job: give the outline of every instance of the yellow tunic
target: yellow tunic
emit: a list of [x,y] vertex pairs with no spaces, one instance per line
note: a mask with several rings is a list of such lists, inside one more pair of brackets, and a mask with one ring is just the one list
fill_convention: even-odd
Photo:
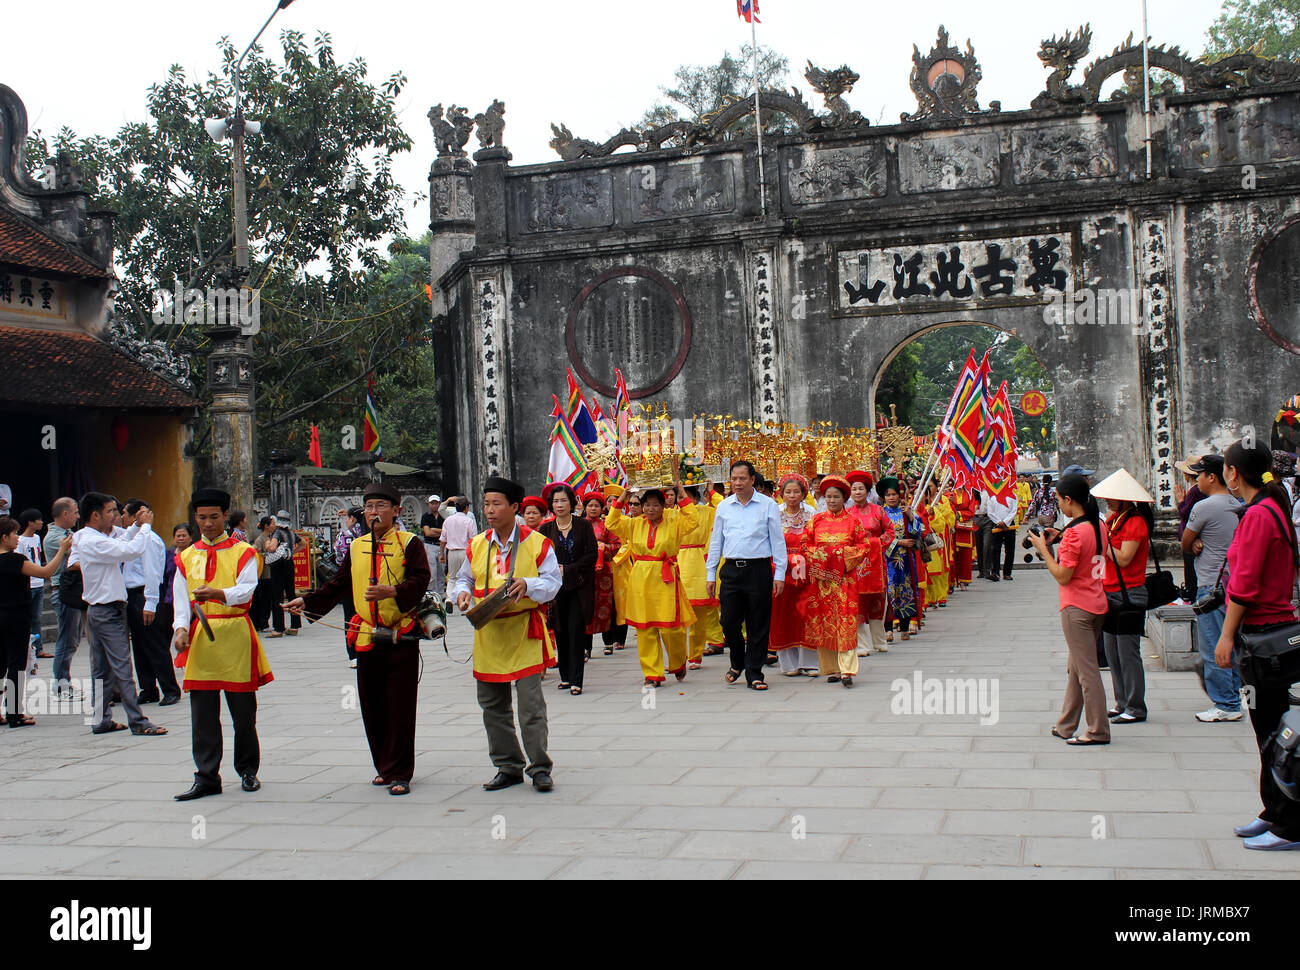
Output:
[[215,642],[205,634],[194,612],[193,590],[205,584],[222,590],[233,587],[243,566],[257,556],[250,544],[228,537],[210,546],[203,538],[177,555],[177,568],[184,578],[190,593],[191,617],[189,647],[179,655],[175,665],[185,667],[183,690],[225,690],[231,692],[251,692],[274,679],[249,615],[250,603],[231,606],[212,599],[200,605],[212,628]]
[[[475,632],[473,658],[475,679],[488,682],[513,682],[538,673],[557,664],[555,645],[546,624],[544,607],[528,596],[514,603],[510,603],[491,621]],[[473,573],[473,598],[480,600],[503,584],[510,570],[510,563],[493,540],[493,530],[489,529],[471,539],[467,553]],[[552,543],[539,532],[520,526],[514,578],[536,579]]]
[[630,564],[619,612],[629,626],[639,629],[684,627],[694,623],[696,616],[680,578],[677,557],[683,537],[693,531],[697,523],[697,506],[687,505],[670,514],[666,511],[663,519],[656,527],[644,516],[633,518],[624,517],[618,508],[611,508],[606,519],[607,528],[622,539],[628,549]]
[[[401,612],[394,597],[367,603],[364,595],[371,579],[373,538],[368,532],[353,540],[350,547],[351,587],[358,631],[355,647],[358,651],[367,652],[373,648],[372,631],[377,627],[386,627],[406,634],[415,627],[414,617]],[[414,534],[393,528],[379,539],[378,584],[398,586],[405,580],[405,551]]]
[[693,506],[696,510],[696,525],[681,535],[681,544],[678,556],[680,577],[692,607],[709,607],[718,605],[717,597],[710,598],[707,593],[706,558],[717,506],[722,498],[715,492],[712,496],[710,504]]

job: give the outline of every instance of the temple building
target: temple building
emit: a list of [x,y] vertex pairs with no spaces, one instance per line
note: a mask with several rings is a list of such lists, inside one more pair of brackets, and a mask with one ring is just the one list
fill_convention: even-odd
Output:
[[25,164],[26,109],[14,91],[0,84],[0,362],[0,419],[5,427],[6,453],[0,480],[12,489],[14,512],[37,507],[49,519],[51,502],[63,494],[78,498],[90,489],[147,500],[156,511],[160,532],[185,519],[193,482],[193,464],[186,451],[198,402],[178,379],[185,376],[168,357],[134,352],[121,327],[114,327],[113,213],[89,210],[90,193],[79,173],[66,159],[53,160],[34,178]]

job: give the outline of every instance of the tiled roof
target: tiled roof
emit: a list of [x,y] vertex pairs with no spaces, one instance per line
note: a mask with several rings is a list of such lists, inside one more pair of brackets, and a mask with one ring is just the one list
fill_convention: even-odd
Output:
[[59,407],[121,408],[175,410],[197,407],[198,401],[116,349],[88,334],[0,326],[0,360],[4,361],[3,379],[0,383],[0,404]]
[[110,275],[107,269],[99,266],[70,246],[48,235],[38,227],[0,205],[0,264],[8,264],[35,272],[48,272],[82,278],[105,279]]

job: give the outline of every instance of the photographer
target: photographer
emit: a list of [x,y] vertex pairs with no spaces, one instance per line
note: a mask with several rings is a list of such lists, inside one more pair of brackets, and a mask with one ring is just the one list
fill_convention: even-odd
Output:
[[[1225,622],[1213,656],[1218,666],[1226,670],[1233,662],[1238,633],[1265,633],[1297,622],[1291,596],[1300,562],[1294,530],[1289,527],[1292,509],[1286,492],[1271,470],[1270,450],[1258,443],[1248,449],[1242,441],[1229,447],[1224,456],[1224,479],[1229,490],[1245,500],[1247,506],[1227,551],[1228,574]],[[1300,850],[1300,802],[1291,800],[1279,789],[1265,755],[1266,743],[1289,708],[1288,688],[1254,684],[1254,702],[1248,711],[1261,753],[1260,794],[1264,809],[1254,821],[1234,829],[1246,848],[1261,850]]]
[[[1108,744],[1110,740],[1105,691],[1097,664],[1096,639],[1104,621],[1108,606],[1103,586],[1099,552],[1103,545],[1104,529],[1099,520],[1099,510],[1085,479],[1077,475],[1064,475],[1056,487],[1060,509],[1070,520],[1061,536],[1059,558],[1052,553],[1049,538],[1043,534],[1041,525],[1032,526],[1027,538],[1045,562],[1059,585],[1060,617],[1068,651],[1066,692],[1059,720],[1050,733],[1074,745]],[[1081,713],[1087,725],[1085,734],[1074,736]]]
[[[1215,647],[1220,639],[1226,614],[1222,591],[1219,587],[1220,577],[1226,554],[1238,524],[1239,504],[1228,491],[1223,477],[1224,461],[1221,455],[1210,454],[1189,465],[1188,470],[1197,477],[1195,487],[1202,497],[1191,507],[1181,540],[1183,553],[1194,557],[1197,622],[1197,646],[1204,663],[1203,672],[1205,690],[1213,704],[1208,710],[1195,714],[1201,722],[1236,721],[1242,718],[1240,695],[1241,681],[1236,668],[1221,669],[1213,661]],[[1202,612],[1202,604],[1217,592],[1212,608]]]

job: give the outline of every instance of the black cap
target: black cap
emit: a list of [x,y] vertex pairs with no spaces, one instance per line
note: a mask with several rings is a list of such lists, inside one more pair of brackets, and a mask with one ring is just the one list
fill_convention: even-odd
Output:
[[399,506],[401,502],[401,496],[397,489],[388,483],[378,481],[369,483],[363,492],[362,502],[372,497],[389,500],[394,506]]
[[1202,456],[1198,461],[1189,465],[1189,471],[1198,474],[1203,472],[1212,474],[1222,479],[1224,468],[1224,456],[1217,454],[1208,454]]
[[525,494],[522,486],[508,479],[502,477],[492,476],[487,479],[483,489],[485,494],[495,492],[503,494],[509,504],[518,504],[522,502]]
[[229,512],[231,501],[230,494],[218,488],[200,488],[193,494],[190,504],[191,509],[215,506],[220,507],[223,512]]

